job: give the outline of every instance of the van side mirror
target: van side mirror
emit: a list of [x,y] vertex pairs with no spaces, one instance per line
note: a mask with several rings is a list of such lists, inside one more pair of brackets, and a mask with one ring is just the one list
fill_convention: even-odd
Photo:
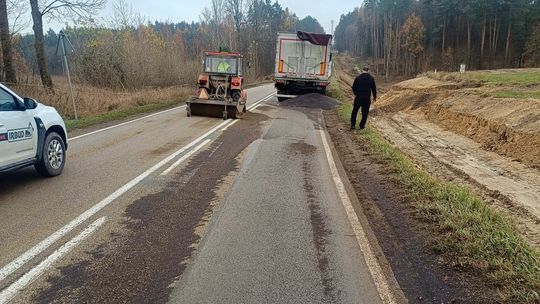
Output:
[[37,108],[37,102],[33,99],[26,97],[24,99],[24,103],[25,109],[30,110]]

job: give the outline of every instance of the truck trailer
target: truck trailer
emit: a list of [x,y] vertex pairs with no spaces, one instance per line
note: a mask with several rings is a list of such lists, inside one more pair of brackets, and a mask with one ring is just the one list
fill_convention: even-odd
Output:
[[278,33],[274,79],[278,100],[281,101],[307,93],[315,93],[326,94],[331,74],[331,51],[332,35],[302,32],[300,31],[296,33]]

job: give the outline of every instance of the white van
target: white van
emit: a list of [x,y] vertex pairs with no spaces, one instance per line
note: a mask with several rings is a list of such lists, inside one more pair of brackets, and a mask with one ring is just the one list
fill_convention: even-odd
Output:
[[0,83],[0,172],[11,171],[33,165],[41,175],[49,177],[60,175],[65,167],[67,146],[67,131],[63,119],[53,107],[45,106],[30,98],[22,98]]

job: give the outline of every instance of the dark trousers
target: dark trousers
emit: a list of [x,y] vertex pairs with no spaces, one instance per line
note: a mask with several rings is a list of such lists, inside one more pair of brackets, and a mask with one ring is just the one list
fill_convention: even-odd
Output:
[[371,99],[369,98],[357,98],[355,99],[351,118],[351,127],[355,127],[356,125],[357,116],[360,109],[361,109],[362,117],[360,124],[360,129],[364,129],[366,125],[370,109],[371,103]]

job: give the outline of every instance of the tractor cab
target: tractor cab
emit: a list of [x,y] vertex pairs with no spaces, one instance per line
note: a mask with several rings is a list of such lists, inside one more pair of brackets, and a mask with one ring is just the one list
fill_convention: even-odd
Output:
[[242,76],[242,57],[240,54],[228,53],[219,52],[219,53],[206,52],[204,62],[204,72],[210,74],[222,74],[238,76]]

